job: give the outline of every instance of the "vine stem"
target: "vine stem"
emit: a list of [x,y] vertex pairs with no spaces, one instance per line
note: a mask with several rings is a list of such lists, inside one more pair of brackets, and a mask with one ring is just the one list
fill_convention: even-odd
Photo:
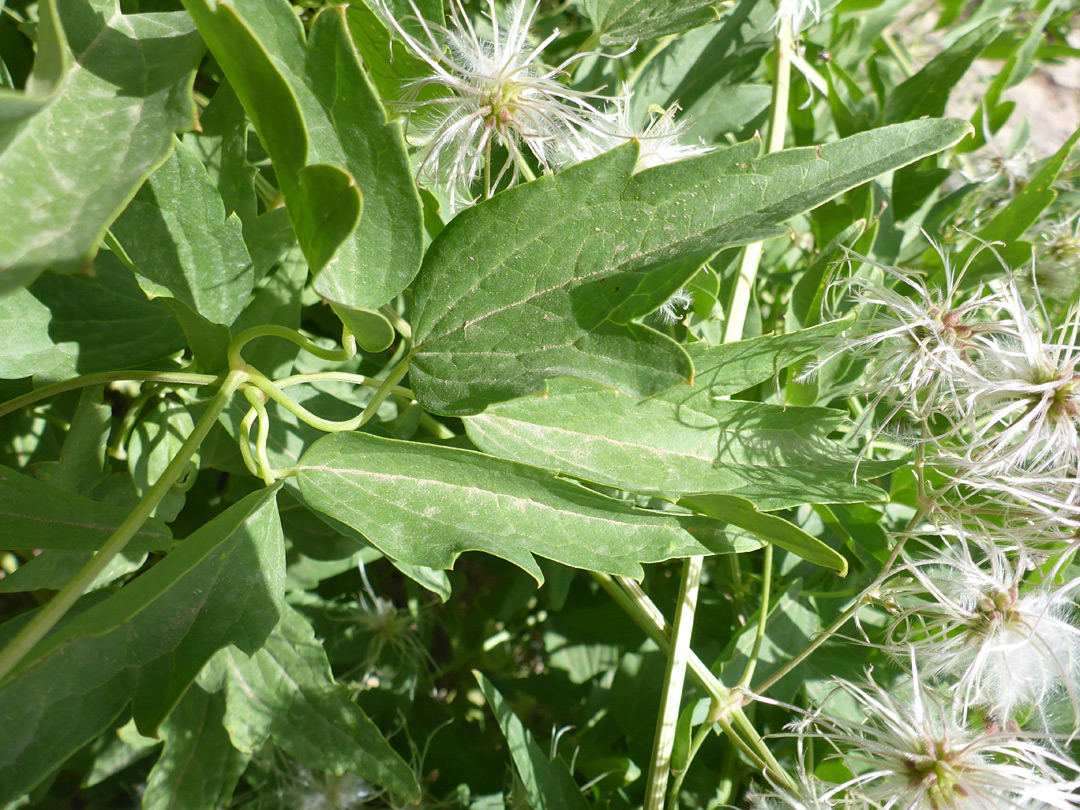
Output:
[[[684,561],[665,678],[646,793],[645,810],[664,810],[675,728],[677,723],[693,626],[698,591],[704,556],[692,556]],[[784,147],[790,91],[791,56],[793,49],[793,35],[789,20],[782,18],[777,33],[777,65],[766,150],[771,153]],[[745,249],[728,308],[723,341],[727,344],[741,339],[762,252],[762,242],[755,242]],[[766,614],[768,607],[764,602],[761,609]],[[743,714],[741,719],[752,728]]]
[[0,652],[0,682],[13,671],[31,651],[55,626],[86,591],[111,561],[126,547],[167,493],[184,472],[192,457],[222,413],[233,395],[249,377],[246,367],[230,371],[209,403],[206,411],[162,474],[144,495],[135,508],[109,537],[101,548],[23,628]]
[[704,558],[700,555],[688,559],[684,565],[671,638],[661,702],[661,710],[658,714],[645,801],[645,810],[663,810],[665,801],[675,735],[689,654],[694,615]]
[[185,386],[205,386],[222,384],[224,377],[191,373],[171,372],[113,371],[86,375],[40,388],[0,404],[0,418],[17,410],[45,399],[66,392],[95,385],[121,381],[154,382]]
[[[766,152],[782,151],[785,138],[790,91],[791,56],[793,48],[793,37],[789,21],[782,18],[777,35],[777,68],[773,91]],[[747,312],[762,254],[763,242],[759,241],[748,245],[744,252],[727,311],[728,320],[725,326],[724,342],[733,342],[741,339]]]
[[763,571],[761,594],[761,603],[753,646],[749,656],[745,670],[739,682],[740,688],[748,688],[752,679],[759,658],[761,645],[765,634],[769,612],[769,604],[771,596],[771,585],[773,562],[773,546],[770,542],[764,548]]
[[[900,537],[883,567],[881,572],[869,586],[857,595],[850,606],[831,624],[817,635],[811,643],[765,681],[750,690],[755,694],[762,694],[782,679],[838,631],[849,620],[855,616],[864,603],[866,597],[876,589],[887,575],[902,551],[907,539],[906,535]],[[923,513],[917,513],[908,528],[913,527],[923,518]]]
[[[739,698],[724,686],[693,651],[688,650],[687,663],[691,678],[714,700],[708,725],[717,724],[733,743],[755,767],[767,772],[777,784],[794,787],[794,783],[772,754],[742,710]],[[671,646],[671,629],[661,612],[635,581],[624,578],[614,579],[606,574],[590,572],[600,585],[662,651],[668,653]]]

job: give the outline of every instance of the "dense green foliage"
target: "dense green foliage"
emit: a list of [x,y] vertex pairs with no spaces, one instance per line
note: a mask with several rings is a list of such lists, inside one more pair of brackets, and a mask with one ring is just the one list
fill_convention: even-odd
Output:
[[[1028,126],[1020,122],[1006,155],[988,139],[1016,118],[1005,94],[1038,66],[1079,55],[1063,37],[1077,13],[1059,0],[913,4],[883,0],[824,2],[817,25],[777,37],[774,5],[756,0],[543,0],[533,25],[550,66],[577,58],[555,80],[612,97],[625,85],[628,112],[646,122],[677,102],[698,154],[642,169],[648,135],[554,172],[543,154],[522,149],[511,174],[497,175],[510,142],[493,139],[469,180],[477,204],[464,206],[432,178],[419,133],[431,69],[372,0],[346,6],[274,0],[0,0],[0,402],[0,807],[297,807],[634,808],[646,801],[668,647],[692,657],[669,752],[672,807],[744,806],[746,793],[796,770],[787,709],[765,702],[735,707],[728,689],[768,684],[767,698],[802,707],[873,665],[884,683],[902,667],[878,648],[853,646],[851,625],[788,672],[781,668],[854,603],[870,632],[889,623],[889,605],[863,601],[890,554],[889,534],[923,513],[903,432],[879,433],[861,397],[865,362],[843,354],[801,376],[862,321],[831,281],[844,274],[899,264],[944,280],[943,254],[968,267],[968,286],[1033,260],[1051,326],[1060,322],[1080,290],[1075,135],[1048,159],[1020,161]],[[679,566],[704,556],[691,651],[650,618],[650,599],[670,620],[686,592]],[[974,62],[1004,59],[968,120],[944,117]],[[445,19],[438,0],[387,4],[413,37]],[[666,320],[657,313],[685,288],[692,303]],[[839,781],[843,765],[822,760],[820,774]],[[480,27],[486,3],[464,9]]]

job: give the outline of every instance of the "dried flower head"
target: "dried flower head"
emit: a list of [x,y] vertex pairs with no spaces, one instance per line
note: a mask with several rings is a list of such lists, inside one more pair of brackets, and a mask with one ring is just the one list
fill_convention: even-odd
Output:
[[979,372],[968,395],[974,428],[964,451],[963,466],[990,476],[1009,473],[1080,475],[1080,373],[1077,369],[1080,352],[1076,342],[1080,329],[1080,309],[1073,308],[1065,324],[1048,338],[1036,321],[1035,313],[1024,303],[1015,281],[1011,280],[1004,288],[1003,300],[1012,328],[983,342],[978,365]]
[[891,403],[891,412],[874,427],[875,438],[901,411],[922,423],[935,414],[943,414],[957,423],[953,429],[962,429],[964,410],[960,404],[978,373],[973,363],[980,336],[1009,328],[996,317],[1004,305],[1001,291],[961,292],[962,281],[971,259],[957,272],[944,251],[939,249],[945,271],[945,288],[932,288],[919,273],[882,264],[851,252],[850,257],[879,272],[875,274],[859,275],[834,281],[829,287],[844,289],[858,306],[869,308],[871,313],[855,327],[855,334],[840,339],[840,347],[803,373],[799,379],[807,379],[840,353],[852,352],[870,361],[862,390],[873,398],[855,429],[862,430],[876,415],[876,408],[883,402]]
[[808,18],[812,18],[814,23],[819,22],[821,13],[819,0],[780,0],[777,6],[777,11],[772,21],[772,27],[779,28],[782,23],[786,22],[789,26],[792,33],[797,33],[809,24]]
[[[838,679],[834,691],[817,710],[797,727],[801,737],[823,740],[854,775],[837,788],[844,791],[848,800],[887,810],[989,810],[993,808],[1022,807],[1031,802],[1064,810],[1080,806],[1075,780],[1078,766],[1067,757],[1022,734],[968,727],[921,683],[914,669],[907,698],[898,696],[897,691],[871,682],[860,684]],[[862,721],[829,716],[826,712],[835,695],[847,695],[865,716]]]
[[1047,584],[1025,588],[1022,578],[1033,565],[1022,551],[1015,563],[998,547],[947,540],[945,550],[920,559],[907,558],[899,576],[888,590],[899,607],[890,635],[897,648],[914,656],[925,674],[954,679],[950,688],[962,713],[974,708],[985,710],[1002,722],[1013,720],[1022,711],[1044,712],[1051,698],[1061,692],[1069,695],[1078,720],[1076,679],[1080,674],[1080,630],[1071,623],[1075,608],[1071,593],[1080,585],[1080,579],[1055,588]]
[[[523,148],[532,154],[543,169],[550,170],[553,156],[566,143],[584,142],[587,133],[596,131],[599,96],[571,88],[561,80],[569,64],[589,54],[579,54],[553,68],[542,63],[543,52],[559,35],[558,29],[534,46],[528,32],[537,10],[539,0],[513,0],[502,14],[491,0],[487,3],[491,36],[479,34],[460,0],[450,0],[449,28],[427,21],[416,11],[424,42],[403,27],[383,0],[375,0],[383,16],[412,52],[427,64],[433,74],[411,82],[412,100],[399,103],[409,115],[410,139],[422,147],[419,173],[448,188],[452,209],[472,201],[474,183],[483,171],[486,197],[505,179],[513,186],[525,166]],[[493,148],[502,146],[508,154],[501,167],[492,170]],[[434,97],[420,99],[420,93],[434,87]]]
[[591,130],[585,139],[578,141],[566,141],[562,145],[556,159],[560,166],[572,165],[592,158],[632,140],[638,141],[639,151],[635,171],[640,171],[706,153],[713,150],[702,142],[687,143],[683,140],[692,123],[687,119],[675,120],[681,108],[675,103],[666,108],[650,107],[647,122],[642,126],[632,120],[631,109],[632,91],[624,87],[621,95],[611,99],[595,129]]

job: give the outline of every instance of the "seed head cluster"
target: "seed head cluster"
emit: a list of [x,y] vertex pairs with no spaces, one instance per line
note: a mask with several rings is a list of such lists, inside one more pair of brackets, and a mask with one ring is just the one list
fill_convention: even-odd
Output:
[[802,751],[814,741],[824,744],[847,777],[837,782],[806,777],[794,792],[788,785],[763,794],[757,807],[829,807],[919,810],[981,810],[1080,807],[1080,768],[1066,751],[1080,729],[1080,640],[1075,599],[1080,579],[1065,576],[1080,541],[1080,374],[1077,370],[1080,309],[1074,307],[1055,329],[1036,291],[1025,297],[1021,278],[1010,271],[1002,281],[969,284],[964,278],[975,256],[956,272],[942,251],[939,285],[914,272],[882,265],[852,254],[859,271],[833,286],[847,291],[862,314],[852,331],[811,373],[847,354],[866,364],[867,405],[856,428],[869,439],[863,453],[872,452],[885,430],[908,439],[915,461],[918,509],[907,530],[896,535],[898,556],[872,588],[876,603],[890,614],[880,641],[864,640],[888,653],[907,674],[902,682],[878,683],[870,672],[865,683],[836,679],[832,693],[793,727]]
[[459,0],[452,0],[446,25],[427,20],[413,7],[417,25],[411,31],[383,0],[373,0],[387,25],[430,72],[411,81],[407,100],[387,102],[407,115],[409,141],[419,147],[419,175],[447,194],[453,211],[532,176],[535,168],[548,173],[592,157],[636,138],[642,150],[638,170],[705,152],[705,147],[680,143],[687,124],[675,121],[677,104],[651,117],[644,127],[635,127],[629,119],[629,93],[614,98],[572,87],[568,69],[585,57],[607,55],[590,52],[577,53],[552,66],[545,61],[546,52],[556,45],[560,35],[557,29],[539,41],[529,34],[538,10],[538,0],[514,0],[501,9],[489,0],[485,19],[472,20]]

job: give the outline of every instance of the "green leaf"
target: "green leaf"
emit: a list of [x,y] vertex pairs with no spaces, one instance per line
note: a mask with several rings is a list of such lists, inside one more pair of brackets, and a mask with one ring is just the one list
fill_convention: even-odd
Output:
[[131,703],[141,733],[151,735],[183,695],[195,676],[216,651],[233,643],[250,655],[260,648],[278,620],[285,577],[283,543],[274,497],[277,489],[269,488],[249,495],[194,533],[148,572],[46,638],[0,687],[0,771],[8,777],[0,783],[0,801],[9,801],[35,786],[72,754],[112,724]]
[[71,69],[72,57],[59,17],[56,0],[42,0],[38,5],[39,19],[37,29],[35,62],[23,92],[16,91],[8,87],[0,87],[0,152],[19,130],[24,122],[39,112],[59,95],[63,81]]
[[18,378],[33,375],[38,384],[67,379],[77,375],[144,365],[174,353],[185,346],[184,335],[162,302],[149,302],[129,271],[111,254],[102,252],[95,261],[96,277],[44,275],[29,288],[15,291],[0,297],[0,378]]
[[392,748],[375,725],[350,698],[347,689],[335,683],[322,645],[314,637],[314,630],[299,613],[283,605],[280,622],[259,651],[249,657],[234,649],[222,650],[208,668],[203,680],[225,682],[227,701],[224,721],[234,745],[249,754],[259,750],[268,739],[308,767],[341,775],[348,770],[387,789],[411,803],[420,801],[419,787],[411,768]]
[[172,155],[150,178],[111,229],[130,260],[142,287],[150,298],[170,297],[182,303],[211,323],[229,326],[240,313],[253,289],[254,277],[252,262],[243,238],[240,218],[234,214],[227,217],[221,197],[195,152],[183,143],[177,141]]
[[[247,135],[249,126],[243,106],[227,81],[222,81],[210,102],[200,114],[199,122],[201,131],[186,133],[182,141],[198,155],[220,195],[227,214],[236,213],[244,224],[245,230],[257,220],[257,200],[254,188],[254,180],[258,171],[247,159]],[[256,278],[261,277],[261,273],[256,272]]]
[[770,335],[709,347],[699,343],[688,348],[695,367],[695,383],[690,389],[670,391],[664,398],[681,403],[697,402],[706,393],[713,397],[734,395],[758,384],[775,379],[784,368],[797,366],[808,357],[824,352],[828,353],[832,345],[829,340],[849,328],[854,320],[853,316],[781,335]]
[[838,571],[841,576],[847,576],[848,564],[844,557],[819,540],[788,521],[778,517],[760,512],[755,505],[746,499],[724,494],[703,493],[681,498],[678,502],[680,506],[710,517],[730,523],[752,533],[761,539],[774,544],[812,563]]
[[[96,551],[127,516],[130,510],[109,504],[99,503],[19,473],[6,467],[0,467],[0,536],[5,537],[5,547],[24,549],[57,549],[71,551]],[[171,545],[171,534],[166,526],[158,520],[150,520],[138,531],[128,547],[131,552],[167,550]]]
[[594,36],[602,46],[619,45],[631,45],[638,42],[684,32],[718,19],[717,0],[682,0],[675,2],[668,0],[584,0],[584,8],[594,27]]
[[330,304],[334,312],[362,346],[368,351],[373,352],[384,351],[391,346],[396,336],[394,329],[383,315],[363,309],[354,309],[337,304]]
[[1060,0],[1050,0],[1043,8],[1038,17],[1028,29],[992,80],[971,119],[976,137],[957,146],[957,152],[970,152],[985,145],[987,137],[999,131],[1009,118],[1016,105],[1015,100],[1002,102],[1001,97],[1006,90],[1017,85],[1029,75],[1034,66],[1034,58],[1039,46],[1043,44],[1043,33],[1056,12]]
[[[1058,196],[1053,187],[1062,170],[1071,158],[1080,137],[1080,129],[1077,129],[1054,155],[1048,158],[1030,180],[1015,195],[979,232],[980,239],[988,242],[993,241],[1012,242],[1024,234],[1038,219],[1041,214]],[[994,261],[988,257],[987,261]]]
[[691,380],[692,366],[684,350],[670,338],[633,321],[656,309],[696,272],[703,261],[720,248],[783,233],[780,223],[874,177],[949,146],[971,130],[966,121],[915,121],[860,134],[829,144],[759,156],[760,144],[754,141],[632,175],[637,150],[633,143],[555,175],[509,190],[458,215],[432,243],[414,288],[412,386],[424,408],[447,415],[474,415],[492,402],[543,391],[548,377],[573,376],[597,381],[639,396],[651,396]]
[[1002,20],[996,19],[987,22],[963,36],[888,94],[884,111],[884,123],[894,123],[926,116],[937,117],[944,115],[950,93],[970,67],[974,61],[996,37],[1002,28]]
[[74,494],[92,497],[93,490],[105,480],[107,444],[112,426],[112,407],[102,402],[104,385],[86,387],[80,392],[78,404],[60,452],[60,458],[55,462],[44,462],[34,465],[34,472],[39,480]]
[[514,714],[493,684],[478,671],[472,671],[506,740],[514,766],[527,794],[529,806],[538,810],[588,810],[589,806],[566,765],[559,758],[549,759],[519,718]]
[[[376,309],[409,285],[417,270],[422,249],[422,213],[399,125],[388,122],[347,30],[344,7],[327,6],[316,18],[306,43],[302,25],[285,0],[240,0],[232,4],[212,4],[203,0],[183,0],[243,104],[274,163],[291,218],[312,271],[316,273],[315,290],[326,299],[357,309]],[[364,214],[360,220],[360,190],[364,200]]]
[[[0,579],[0,593],[16,593],[43,590],[60,590],[95,554],[91,551],[66,551],[47,547],[21,565],[12,573]],[[115,557],[87,589],[88,592],[104,587],[119,578],[138,570],[145,564],[148,553],[126,550]]]
[[533,554],[579,568],[638,578],[644,575],[640,564],[699,554],[746,552],[759,544],[741,535],[727,536],[708,520],[635,508],[626,502],[611,499],[559,478],[545,470],[461,449],[383,439],[361,433],[341,433],[320,438],[304,455],[295,469],[305,502],[359,531],[390,558],[415,565],[450,569],[461,552],[479,550],[506,559],[530,573],[540,584],[544,580]]
[[642,65],[632,88],[635,94],[631,102],[632,120],[644,120],[650,103],[666,108],[675,103],[682,107],[683,120],[693,121],[689,137],[704,139],[706,143],[726,144],[729,133],[744,138],[763,126],[771,98],[771,89],[757,71],[775,42],[770,30],[774,10],[770,3],[742,0],[737,7],[725,16],[721,25],[703,27],[653,46],[659,50],[656,58],[647,59]]
[[[553,380],[545,397],[529,397],[492,405],[484,413],[464,420],[470,440],[487,453],[556,470],[596,483],[672,500],[691,492],[723,492],[747,498],[768,511],[811,502],[853,502],[884,499],[884,493],[872,484],[853,482],[856,458],[826,438],[843,424],[843,415],[834,410],[723,400],[726,396],[771,378],[784,366],[797,363],[822,346],[813,339],[838,333],[849,321],[839,321],[788,335],[757,338],[703,350],[690,346],[699,373],[692,388],[683,387],[642,401],[602,386],[573,380]],[[889,472],[892,466],[863,465],[860,476],[867,479]]]
[[366,0],[348,4],[347,19],[349,31],[380,98],[384,100],[399,100],[406,94],[408,83],[412,80],[426,75],[429,71],[425,63],[414,55],[398,38],[393,38],[386,25]]
[[[195,118],[190,86],[204,48],[186,13],[124,15],[116,0],[57,0],[58,17],[67,35],[74,60],[53,100],[24,121],[0,153],[0,267],[0,293],[28,284],[46,269],[70,273],[90,263],[106,230],[150,173],[167,157],[174,141],[173,133],[191,128]],[[61,47],[58,28],[47,37],[46,66],[41,69],[41,87],[56,80],[65,63],[56,50]],[[20,99],[0,98],[0,109],[7,110]]]
[[234,789],[250,758],[233,748],[222,722],[225,710],[224,696],[208,694],[197,685],[192,685],[162,726],[159,733],[165,744],[160,756],[149,773],[141,804],[142,810],[173,810],[177,808],[215,808],[228,806]]

